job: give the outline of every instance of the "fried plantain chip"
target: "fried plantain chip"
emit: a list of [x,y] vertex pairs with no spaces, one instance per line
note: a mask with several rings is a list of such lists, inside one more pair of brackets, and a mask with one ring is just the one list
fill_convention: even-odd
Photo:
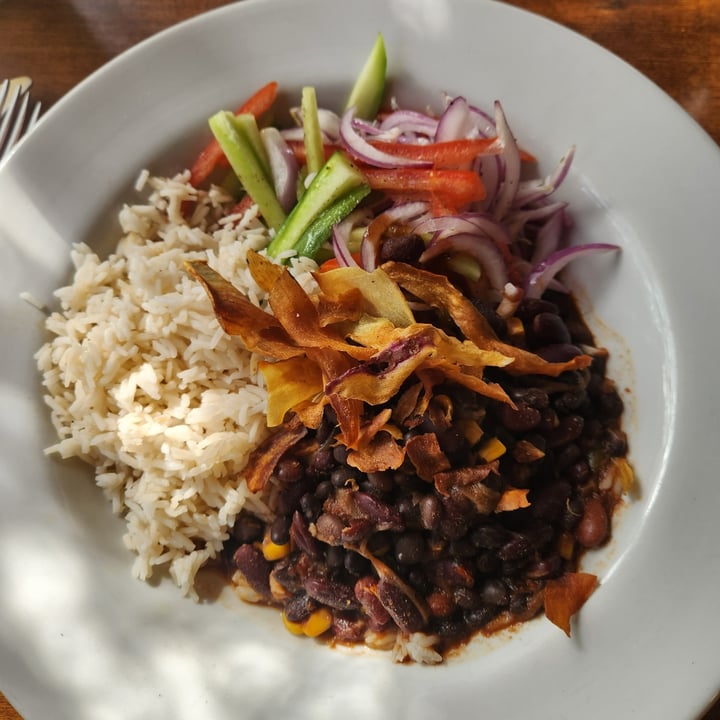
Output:
[[567,636],[571,636],[571,619],[585,603],[596,588],[598,584],[597,576],[588,573],[578,572],[566,572],[562,576],[547,581],[544,592],[544,603],[545,613],[548,619],[563,630]]
[[304,356],[273,362],[261,362],[259,366],[264,378],[268,393],[267,408],[267,427],[276,427],[282,423],[287,412],[303,404],[322,393],[324,385],[321,371],[317,364]]
[[307,429],[297,416],[293,416],[290,420],[284,424],[282,428],[268,437],[250,453],[244,474],[247,485],[251,492],[257,492],[263,489],[272,475],[278,462],[282,456],[286,452],[307,434]]
[[276,279],[269,293],[269,303],[275,316],[292,339],[299,345],[304,347],[325,348],[343,352],[352,357],[360,359],[367,359],[373,354],[373,350],[348,343],[343,336],[329,328],[321,326],[317,310],[311,299],[286,268]]
[[275,359],[285,359],[303,354],[303,349],[295,344],[276,318],[249,302],[243,294],[221,275],[214,270],[204,261],[187,261],[186,266],[190,273],[203,285],[211,300],[217,318],[222,327],[229,335],[238,336],[249,350]]
[[323,293],[329,297],[339,297],[353,287],[361,293],[362,300],[360,307],[363,312],[374,317],[384,318],[397,327],[404,327],[414,323],[415,318],[402,292],[396,283],[380,268],[369,273],[361,268],[345,267],[321,273],[316,273],[315,278]]

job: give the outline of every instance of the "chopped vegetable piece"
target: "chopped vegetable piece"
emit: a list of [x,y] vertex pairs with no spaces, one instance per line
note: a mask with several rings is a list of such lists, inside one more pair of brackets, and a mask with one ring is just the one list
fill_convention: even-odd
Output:
[[308,174],[313,174],[318,172],[324,163],[324,155],[322,135],[319,122],[315,87],[308,86],[303,88],[301,103],[304,143],[306,154],[306,161]]
[[369,119],[375,117],[382,103],[385,88],[387,60],[386,50],[383,35],[379,32],[375,43],[359,75],[356,80],[346,103],[346,109],[354,107],[358,117]]
[[[210,118],[209,123],[212,131],[244,188],[257,204],[261,214],[272,228],[279,228],[285,220],[286,216],[275,193],[274,187],[267,173],[267,161],[257,154],[254,142],[244,132],[245,124],[227,111],[220,111]],[[253,116],[243,116],[248,118]]]
[[322,245],[327,242],[331,235],[333,226],[344,218],[357,207],[360,202],[370,193],[370,186],[362,185],[349,191],[324,210],[310,225],[304,232],[296,244],[295,248],[298,255],[315,258]]
[[[197,187],[206,180],[218,165],[229,165],[217,140],[213,138],[201,152],[191,167],[190,182],[193,186]],[[235,111],[236,115],[247,113],[258,119],[272,107],[277,95],[278,85],[277,81],[272,81],[261,88]]]
[[275,257],[289,250],[294,249],[303,234],[319,215],[323,211],[348,192],[368,183],[361,171],[340,152],[336,152],[328,160],[316,175],[307,190],[277,232],[267,249],[270,256]]
[[549,580],[544,591],[544,605],[547,618],[570,636],[571,632],[571,619],[585,603],[597,587],[598,581],[596,575],[580,572],[567,572],[558,578]]

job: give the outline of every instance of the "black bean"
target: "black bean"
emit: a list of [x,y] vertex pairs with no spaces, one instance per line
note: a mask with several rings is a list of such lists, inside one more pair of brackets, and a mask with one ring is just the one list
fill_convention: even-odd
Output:
[[477,548],[486,549],[497,549],[503,546],[510,538],[509,532],[504,528],[494,525],[481,525],[472,531],[470,535],[470,540]]
[[360,576],[368,572],[371,563],[365,558],[359,554],[353,551],[346,551],[344,559],[344,566],[348,573],[355,576]]
[[332,454],[333,452],[333,457],[338,464],[342,464],[346,463],[348,454],[348,448],[342,444],[338,444],[333,447]]
[[455,603],[458,607],[466,610],[470,610],[478,608],[482,604],[482,600],[478,591],[472,588],[462,587],[458,587],[453,590],[452,596]]
[[325,446],[321,446],[315,452],[310,463],[310,469],[317,474],[320,474],[330,472],[335,465],[335,461],[333,456],[333,452],[331,448]]
[[534,315],[531,324],[531,335],[536,346],[541,346],[559,344],[567,344],[571,343],[571,336],[567,327],[559,315],[544,311]]
[[255,516],[243,511],[238,517],[233,528],[233,537],[241,543],[251,543],[262,539],[264,532],[264,525],[262,521]]
[[342,465],[333,470],[330,476],[330,481],[334,487],[339,488],[345,487],[352,479],[357,479],[358,475],[357,471],[348,466]]
[[424,539],[421,533],[417,532],[409,532],[400,536],[395,543],[395,556],[398,562],[402,565],[411,565],[419,563],[424,559],[426,547]]
[[393,491],[395,485],[392,472],[373,472],[367,474],[367,481],[373,489],[381,493],[388,493]]
[[604,417],[613,419],[618,417],[622,414],[624,406],[623,402],[618,393],[614,390],[601,393],[598,398],[599,413]]
[[548,362],[566,362],[583,353],[577,346],[570,343],[559,343],[557,344],[547,345],[536,349],[534,352]]
[[407,235],[389,236],[385,238],[380,246],[378,258],[381,263],[392,260],[411,264],[416,262],[425,249],[425,245],[422,239],[417,235]]
[[317,602],[313,599],[304,591],[300,591],[293,594],[290,599],[286,601],[284,608],[285,616],[290,622],[297,623],[301,623],[308,619],[311,614],[316,610],[318,606]]
[[541,312],[545,312],[557,314],[560,311],[557,305],[547,300],[536,298],[524,298],[519,305],[516,311],[516,316],[521,319],[524,323],[531,321],[534,316]]
[[326,500],[332,494],[334,485],[328,480],[322,480],[316,485],[314,493],[316,498],[322,501]]
[[538,388],[515,388],[510,391],[511,398],[515,401],[521,401],[528,405],[537,409],[541,410],[549,406],[549,398],[548,393]]
[[377,597],[400,629],[406,632],[418,632],[425,626],[425,619],[415,600],[408,595],[405,590],[390,579],[383,577],[377,582]]
[[581,435],[584,427],[584,420],[582,416],[573,414],[562,417],[559,421],[558,425],[546,434],[549,447],[554,448],[560,447],[575,440]]
[[464,612],[464,619],[465,623],[469,629],[476,630],[485,626],[498,615],[499,611],[497,607],[490,605],[482,605],[477,608]]
[[283,545],[289,541],[291,518],[286,515],[278,515],[271,524],[270,529],[270,538],[272,542],[278,545]]
[[551,522],[558,518],[562,514],[571,491],[571,487],[569,483],[562,481],[557,481],[546,486],[534,493],[530,509],[534,517],[544,521]]
[[623,431],[613,428],[607,428],[601,441],[601,446],[606,453],[611,456],[624,456],[628,450],[627,436]]
[[328,568],[335,570],[344,567],[345,559],[345,550],[340,546],[328,546],[325,552],[325,561]]
[[298,481],[303,477],[304,469],[300,461],[293,457],[282,457],[276,467],[275,473],[278,479],[284,483],[290,483]]
[[515,562],[513,561],[523,560],[530,556],[534,550],[532,543],[523,534],[515,533],[498,551],[498,556],[501,560]]
[[313,494],[307,493],[300,498],[300,508],[305,518],[310,522],[315,521],[320,513],[322,508],[322,501]]
[[507,605],[509,601],[509,593],[506,585],[500,578],[489,578],[483,584],[480,591],[480,597],[483,603],[499,607]]

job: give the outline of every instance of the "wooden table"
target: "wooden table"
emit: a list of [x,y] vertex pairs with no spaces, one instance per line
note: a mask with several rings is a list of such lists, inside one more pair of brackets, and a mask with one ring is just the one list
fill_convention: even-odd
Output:
[[[654,81],[674,99],[720,144],[720,2],[714,0],[513,0],[509,3],[527,9],[559,22],[593,40],[621,57]],[[216,7],[228,4],[226,0],[175,0],[171,3],[147,0],[4,0],[0,4],[0,77],[28,75],[33,79],[33,95],[47,108],[93,71],[129,47],[170,25]],[[19,720],[18,714],[0,693],[0,720]],[[719,702],[704,716],[703,720],[720,720]]]

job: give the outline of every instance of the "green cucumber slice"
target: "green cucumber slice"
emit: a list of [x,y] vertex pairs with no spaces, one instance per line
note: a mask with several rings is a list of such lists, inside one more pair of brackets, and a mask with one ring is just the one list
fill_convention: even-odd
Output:
[[282,253],[295,248],[303,234],[319,215],[336,201],[351,190],[367,183],[363,174],[342,152],[336,151],[326,162],[315,176],[309,186],[267,247],[269,256],[276,257]]
[[365,119],[373,119],[377,114],[383,99],[386,80],[387,58],[384,40],[382,33],[378,33],[376,41],[351,91],[345,107],[346,110],[354,106],[356,110],[356,116]]

